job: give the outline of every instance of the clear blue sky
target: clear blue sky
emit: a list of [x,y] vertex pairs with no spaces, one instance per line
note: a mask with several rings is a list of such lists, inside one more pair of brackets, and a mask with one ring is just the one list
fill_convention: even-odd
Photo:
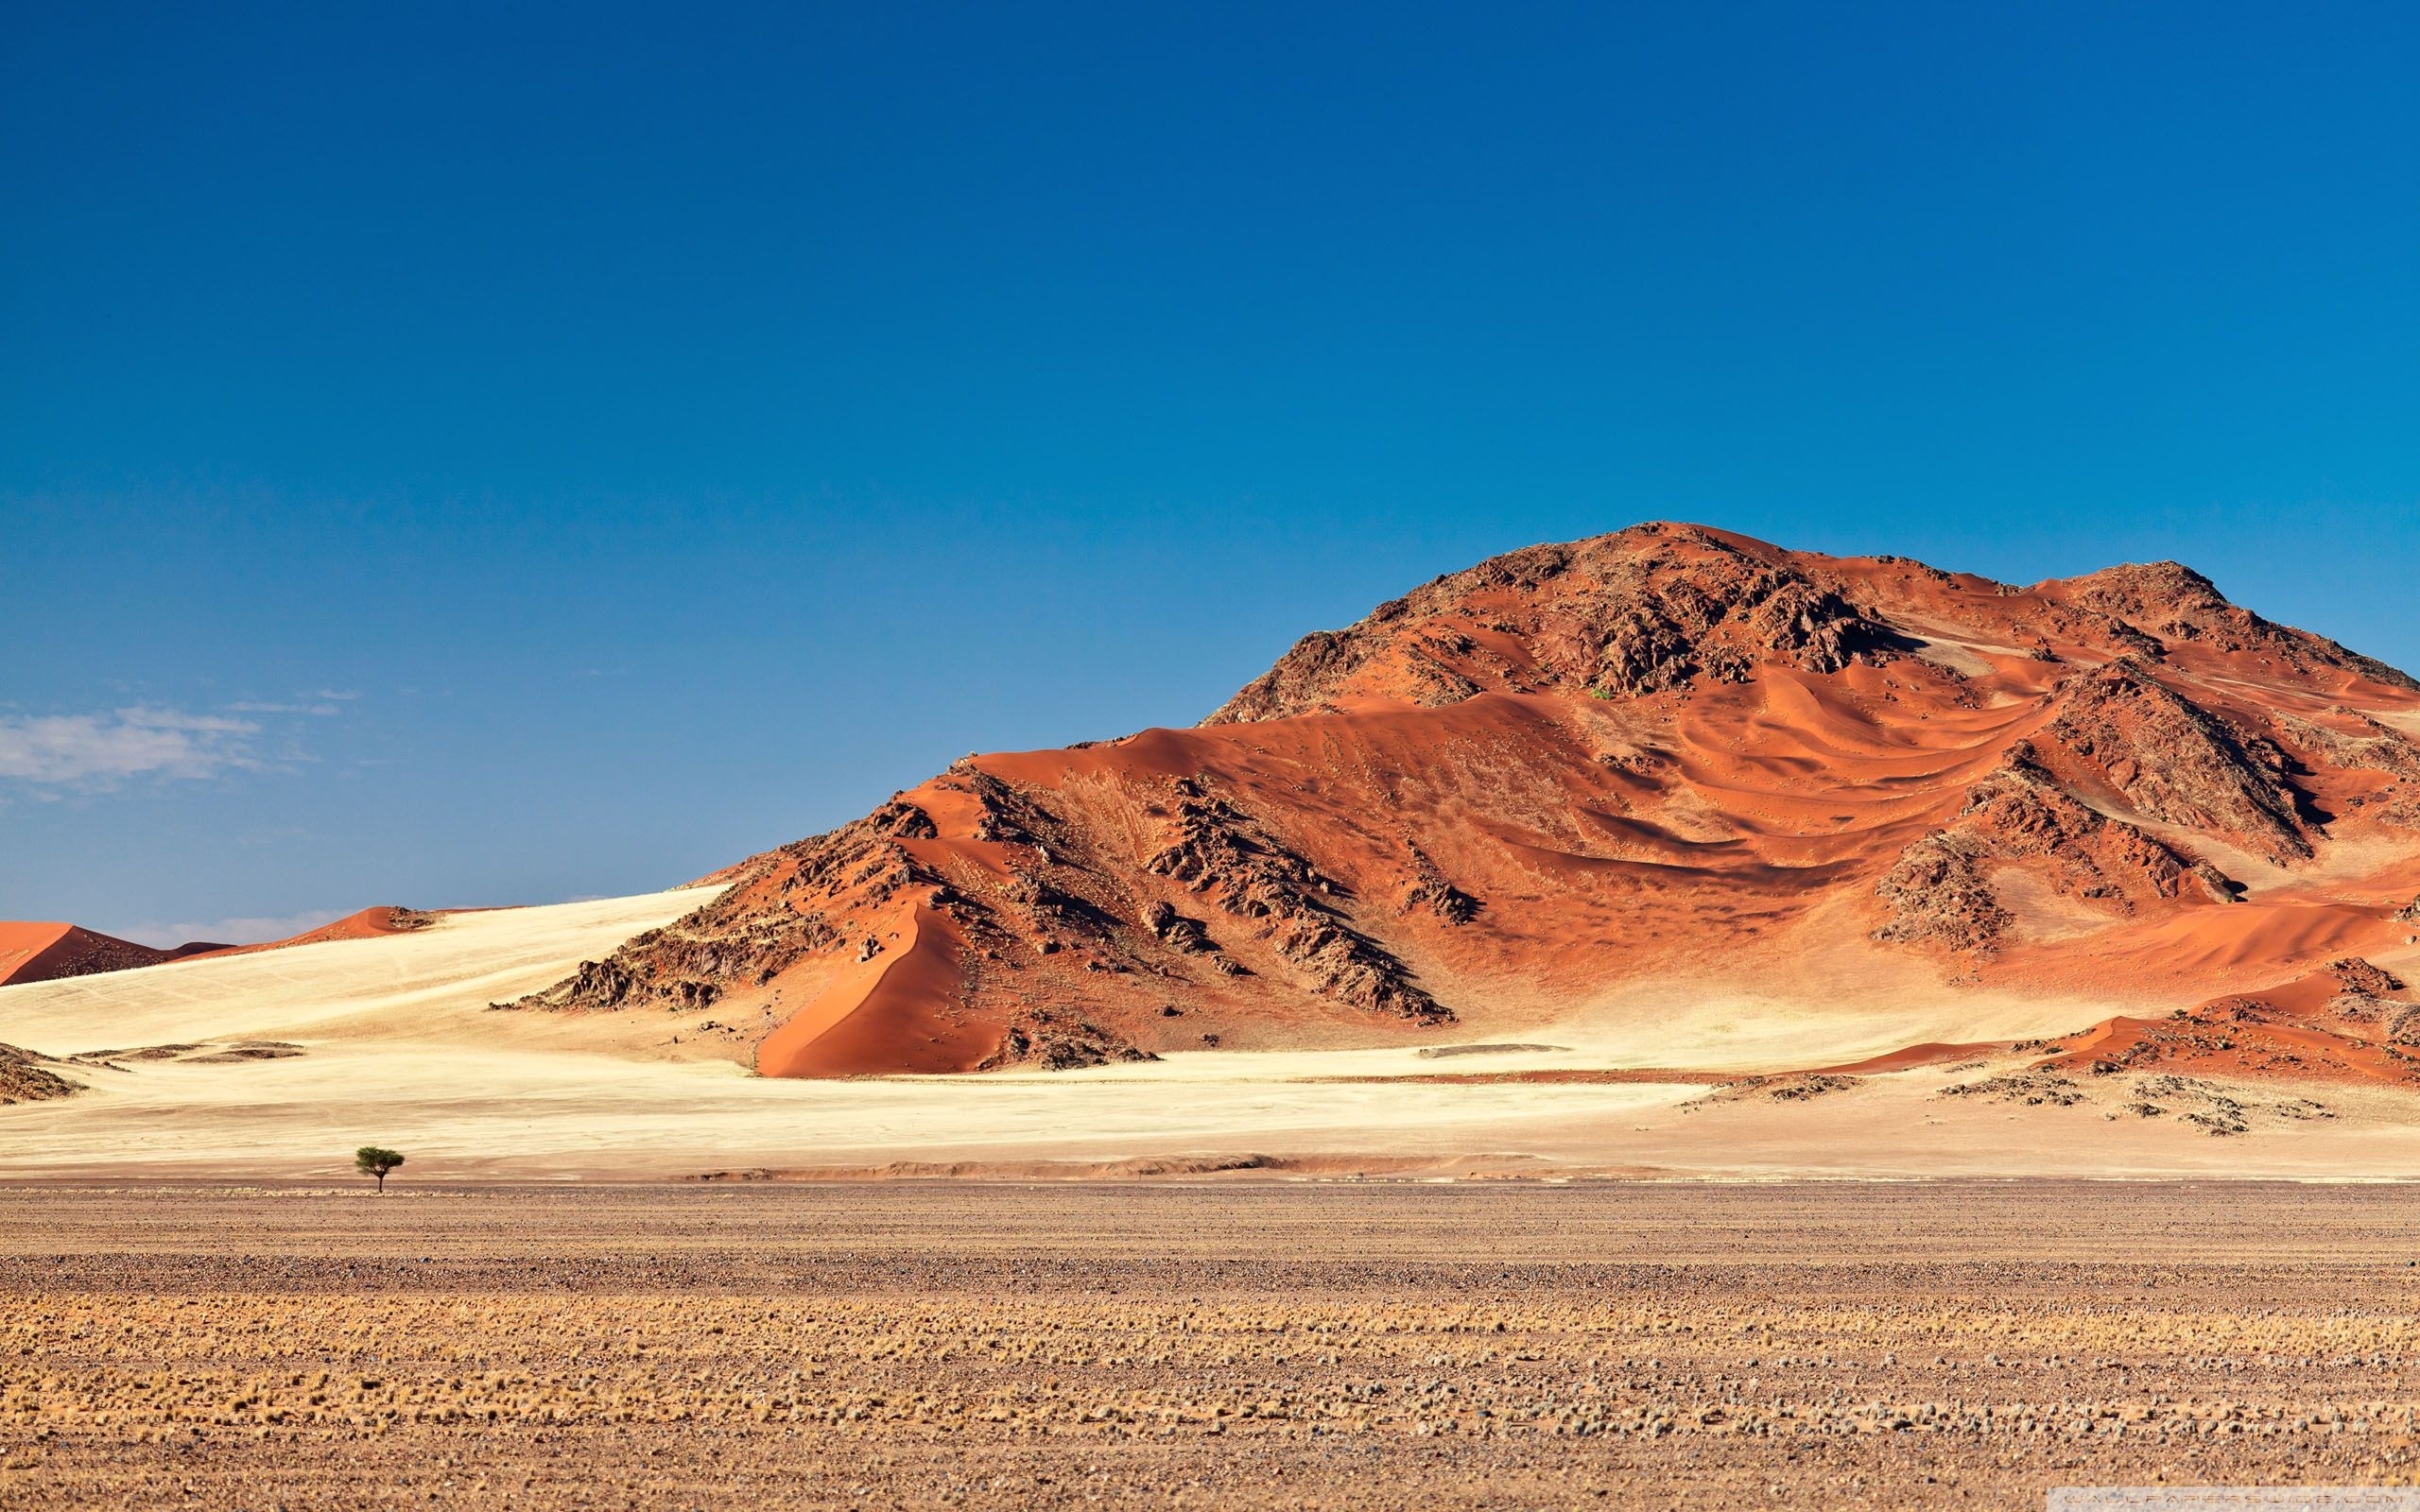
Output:
[[1307,631],[1497,550],[1678,516],[1828,551],[1893,551],[2017,580],[2175,556],[2263,611],[2420,666],[2411,586],[2420,532],[2420,26],[2402,6],[101,6],[10,4],[0,46],[0,912],[161,936],[366,905],[534,902],[652,888],[848,818],[967,750],[1038,747],[1195,719]]

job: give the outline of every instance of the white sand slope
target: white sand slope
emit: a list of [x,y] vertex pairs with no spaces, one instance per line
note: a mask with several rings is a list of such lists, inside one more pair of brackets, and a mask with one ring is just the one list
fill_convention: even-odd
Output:
[[[2176,1118],[2111,1117],[2123,1090],[2096,1089],[2097,1102],[2062,1108],[1939,1093],[1996,1068],[1898,1072],[1802,1102],[1757,1096],[1706,1103],[1703,1085],[1414,1078],[1629,1065],[1754,1066],[1766,1054],[1801,1066],[1824,1046],[1853,1056],[1979,1026],[2074,1022],[2078,1005],[1961,1001],[1901,1020],[1825,1023],[1804,1009],[1740,999],[1636,1005],[1662,1029],[1524,1036],[1563,1048],[1423,1058],[1411,1051],[1180,1055],[1160,1063],[1066,1074],[808,1082],[758,1079],[743,1066],[747,1042],[700,1031],[711,1012],[674,1018],[656,1010],[579,1017],[490,1010],[712,896],[697,891],[448,917],[432,930],[0,989],[0,1041],[60,1057],[173,1044],[200,1050],[62,1068],[91,1090],[66,1100],[0,1108],[0,1177],[171,1174],[302,1178],[342,1173],[354,1146],[373,1141],[406,1150],[409,1176],[665,1177],[723,1169],[878,1166],[892,1161],[1110,1160],[1177,1154],[1386,1158],[1530,1157],[1538,1169],[1724,1177],[1982,1175],[2053,1172],[2380,1177],[2420,1177],[2420,1136],[2400,1095],[2309,1088],[2333,1117],[2267,1112],[2288,1091],[2262,1090],[2244,1136],[2218,1140]],[[260,1060],[204,1059],[239,1041],[279,1041],[302,1052]]]
[[547,906],[454,913],[425,931],[362,939],[341,940],[12,988],[0,996],[0,1040],[53,1055],[202,1040],[290,1038],[307,1032],[322,1034],[349,1019],[386,1035],[408,1036],[551,984],[579,959],[602,956],[633,935],[683,916],[714,896],[711,888]]

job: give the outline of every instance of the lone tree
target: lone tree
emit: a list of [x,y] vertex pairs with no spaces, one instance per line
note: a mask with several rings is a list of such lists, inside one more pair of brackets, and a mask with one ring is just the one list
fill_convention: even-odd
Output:
[[375,1178],[382,1194],[384,1179],[390,1171],[406,1162],[406,1157],[402,1153],[373,1145],[365,1145],[356,1151],[354,1161],[357,1170]]

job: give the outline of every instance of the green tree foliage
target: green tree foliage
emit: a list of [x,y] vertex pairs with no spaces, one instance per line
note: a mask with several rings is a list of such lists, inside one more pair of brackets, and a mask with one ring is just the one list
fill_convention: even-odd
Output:
[[390,1171],[406,1162],[406,1157],[402,1153],[373,1145],[364,1145],[356,1151],[354,1159],[355,1167],[360,1173],[374,1177],[382,1193],[384,1180]]

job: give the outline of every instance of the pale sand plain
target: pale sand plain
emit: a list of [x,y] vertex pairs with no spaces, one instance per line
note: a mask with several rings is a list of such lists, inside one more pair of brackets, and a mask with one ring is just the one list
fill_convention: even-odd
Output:
[[[1206,1052],[1087,1071],[814,1082],[758,1078],[744,1064],[754,1027],[722,1023],[714,1010],[567,1016],[493,1009],[711,897],[697,890],[445,917],[433,929],[0,989],[0,1041],[58,1057],[184,1046],[148,1058],[126,1055],[54,1067],[88,1089],[70,1098],[0,1108],[0,1176],[221,1175],[305,1179],[342,1174],[353,1147],[371,1141],[407,1150],[414,1177],[666,1178],[717,1172],[860,1174],[903,1166],[1095,1173],[1123,1164],[1227,1164],[1260,1156],[1262,1174],[1406,1170],[1737,1177],[2080,1174],[2117,1177],[2271,1175],[2317,1179],[2397,1179],[2420,1174],[2420,1102],[2391,1090],[2267,1083],[2172,1095],[2160,1117],[2129,1113],[2142,1077],[2079,1081],[2075,1102],[2028,1101],[2023,1090],[1945,1094],[2022,1068],[2021,1058],[1989,1056],[1858,1078],[1812,1096],[1708,1087],[1711,1076],[1852,1061],[1916,1042],[2010,1040],[2055,1034],[2109,1015],[2112,1005],[1947,988],[1911,989],[1886,1010],[1846,1015],[1819,1002],[1678,987],[1609,1000],[1575,1026],[1492,1025],[1482,1008],[1440,1040],[1466,1053],[1426,1057],[1412,1049],[1284,1053]],[[2238,1105],[2243,1132],[2220,1139],[2189,1116],[2221,1091]],[[1512,1079],[1614,1072],[1636,1080]],[[261,1058],[229,1058],[249,1044],[285,1047]]]

